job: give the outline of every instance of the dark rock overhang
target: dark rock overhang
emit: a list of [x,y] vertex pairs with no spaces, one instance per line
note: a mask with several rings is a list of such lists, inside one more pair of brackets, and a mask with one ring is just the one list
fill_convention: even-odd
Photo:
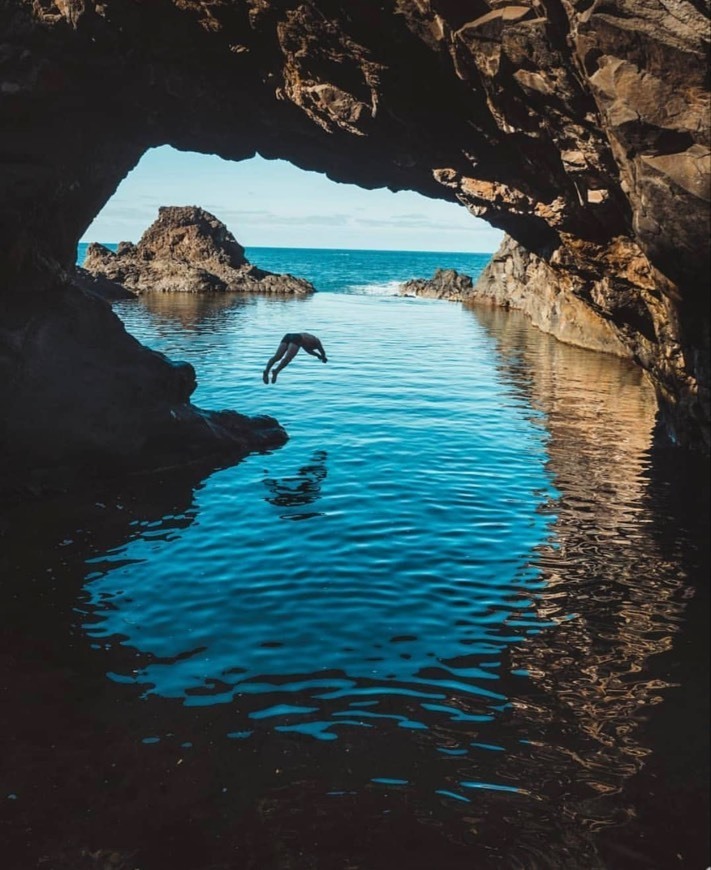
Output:
[[[662,2],[537,0],[513,5],[496,1],[394,0],[387,2],[332,0],[154,0],[66,0],[43,3],[5,0],[0,6],[3,75],[0,116],[3,132],[0,211],[2,295],[2,402],[10,416],[28,412],[11,385],[33,345],[22,340],[33,313],[66,283],[79,237],[147,148],[166,143],[239,161],[258,153],[370,188],[409,189],[462,204],[508,234],[611,326],[654,380],[669,429],[683,443],[708,444],[708,154],[707,19],[695,4],[681,0],[671,13]],[[18,426],[10,422],[2,436],[11,443]]]

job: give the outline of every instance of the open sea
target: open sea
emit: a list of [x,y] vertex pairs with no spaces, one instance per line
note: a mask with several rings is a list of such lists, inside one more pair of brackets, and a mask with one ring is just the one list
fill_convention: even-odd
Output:
[[[708,504],[704,461],[654,446],[654,392],[640,370],[625,361],[561,344],[536,330],[521,314],[396,295],[400,283],[447,266],[477,278],[491,255],[253,248],[246,255],[258,267],[308,278],[319,292],[305,299],[157,294],[114,304],[114,310],[139,341],[196,367],[195,405],[275,416],[290,434],[285,447],[206,474],[190,467],[145,474],[13,510],[4,521],[2,606],[6,614],[3,743],[12,750],[3,778],[1,826],[9,868],[149,870],[390,870],[700,868],[707,867]],[[323,340],[328,364],[300,352],[272,386],[262,383],[261,371],[285,332],[310,331]]]

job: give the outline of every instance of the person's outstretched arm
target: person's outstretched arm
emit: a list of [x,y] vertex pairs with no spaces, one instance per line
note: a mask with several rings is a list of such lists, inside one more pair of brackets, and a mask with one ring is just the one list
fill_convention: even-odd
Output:
[[315,356],[323,362],[327,362],[327,357],[322,345],[318,344],[320,346],[312,348],[308,348],[304,346],[304,350],[311,355]]

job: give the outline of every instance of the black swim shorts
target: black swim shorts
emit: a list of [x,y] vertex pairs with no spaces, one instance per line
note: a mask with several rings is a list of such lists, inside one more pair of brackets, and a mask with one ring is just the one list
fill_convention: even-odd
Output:
[[282,339],[282,343],[295,344],[301,348],[301,338],[300,334],[296,333],[286,333]]

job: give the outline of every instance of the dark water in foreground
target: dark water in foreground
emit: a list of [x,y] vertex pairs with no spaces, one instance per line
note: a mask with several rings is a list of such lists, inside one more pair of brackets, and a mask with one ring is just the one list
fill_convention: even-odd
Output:
[[[190,467],[129,479],[116,486],[16,509],[3,518],[2,775],[0,830],[10,868],[363,868],[628,868],[706,867],[707,793],[707,510],[705,470],[651,447],[653,396],[637,370],[618,360],[563,346],[512,315],[429,301],[324,293],[299,301],[157,297],[117,307],[131,331],[152,346],[193,362],[199,374],[196,404],[276,415],[291,434],[286,447],[213,473]],[[273,387],[261,384],[260,369],[282,332],[302,327],[321,334],[330,356],[327,366],[301,353]]]

